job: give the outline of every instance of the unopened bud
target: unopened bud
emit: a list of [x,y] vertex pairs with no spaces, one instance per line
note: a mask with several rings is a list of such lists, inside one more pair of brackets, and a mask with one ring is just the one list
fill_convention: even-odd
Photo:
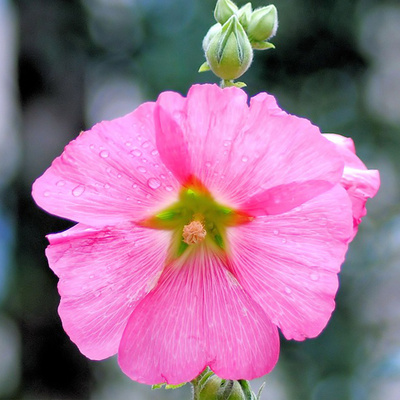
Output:
[[239,20],[239,21],[245,30],[247,28],[250,22],[251,17],[252,13],[252,7],[251,3],[247,3],[239,9],[237,13],[236,13]]
[[203,45],[206,44],[205,53],[207,61],[209,67],[216,75],[224,80],[232,80],[241,76],[249,67],[252,61],[253,55],[253,51],[249,40],[236,15],[232,15],[224,25],[220,29],[214,28],[211,36],[204,40]]
[[278,21],[277,10],[274,5],[268,5],[268,6],[257,9],[252,13],[250,21],[247,30],[251,42],[259,42],[264,41],[270,38],[275,35],[278,27]]
[[230,17],[238,11],[238,7],[230,0],[218,0],[214,11],[214,16],[216,21],[223,25]]

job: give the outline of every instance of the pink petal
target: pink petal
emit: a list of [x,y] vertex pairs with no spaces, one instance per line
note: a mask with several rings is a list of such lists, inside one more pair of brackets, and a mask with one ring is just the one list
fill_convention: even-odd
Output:
[[92,226],[110,225],[121,222],[142,219],[158,210],[174,200],[179,184],[162,162],[155,145],[154,104],[146,102],[132,113],[112,121],[105,121],[96,125],[90,130],[82,133],[78,138],[67,145],[62,155],[55,160],[52,165],[33,185],[33,196],[38,205],[51,213]]
[[65,232],[48,236],[50,244],[46,251],[50,266],[60,279],[58,288],[61,296],[59,311],[64,329],[83,354],[92,359],[103,359],[116,353],[127,321],[135,305],[156,283],[157,278],[164,266],[170,239],[170,232],[145,229],[131,224],[99,230],[79,224]]
[[[190,178],[191,172],[190,159],[183,132],[181,126],[185,125],[186,118],[185,107],[186,99],[174,92],[165,92],[160,95],[158,100],[154,115],[155,117],[157,146],[160,156],[164,163],[179,181],[183,184]],[[165,108],[169,109],[166,112]]]
[[[324,139],[317,128],[308,121],[288,114],[279,109],[274,98],[265,92],[251,99],[250,108],[247,104],[247,97],[243,90],[232,88],[221,89],[214,85],[194,85],[190,90],[187,96],[186,104],[181,102],[177,112],[176,102],[172,102],[171,110],[162,93],[158,101],[162,106],[163,113],[169,113],[174,123],[180,125],[180,129],[165,129],[161,134],[160,142],[171,142],[176,140],[180,143],[174,148],[180,151],[170,151],[170,161],[164,160],[167,165],[176,164],[172,171],[179,178],[190,173],[199,178],[218,200],[237,207],[265,209],[271,208],[268,190],[280,185],[304,184],[308,187],[317,181],[325,181],[318,188],[314,195],[319,194],[321,189],[327,190],[339,181],[343,170],[343,161],[333,145]],[[289,205],[293,207],[305,200],[301,199],[280,199],[286,202],[285,211]],[[182,168],[186,172],[175,173],[184,159]],[[186,119],[172,117],[176,115],[186,115]],[[285,191],[281,190],[280,195],[286,195]]]
[[220,377],[228,379],[251,379],[262,375],[270,371],[277,361],[279,350],[279,340],[276,327],[272,325],[262,310],[240,286],[233,276],[226,270],[222,261],[214,255],[207,253],[205,247],[186,261],[167,267],[154,290],[141,301],[133,312],[123,336],[119,353],[119,362],[122,369],[129,377],[140,382],[150,384],[165,382],[173,385],[192,380],[208,365]]
[[326,138],[336,144],[338,150],[342,156],[345,164],[342,178],[340,183],[346,190],[351,200],[353,209],[354,237],[357,232],[358,226],[362,218],[367,214],[366,206],[367,199],[375,196],[380,186],[380,180],[379,171],[375,170],[368,170],[361,160],[356,155],[353,140],[336,134],[323,134]]
[[343,261],[352,232],[352,218],[349,198],[341,186],[337,185],[327,192],[284,214],[256,218],[253,222],[233,228],[228,231],[233,272],[244,289],[260,304],[271,319],[282,331],[286,338],[300,340],[318,335],[326,325],[335,306],[334,298],[338,287],[337,274]]

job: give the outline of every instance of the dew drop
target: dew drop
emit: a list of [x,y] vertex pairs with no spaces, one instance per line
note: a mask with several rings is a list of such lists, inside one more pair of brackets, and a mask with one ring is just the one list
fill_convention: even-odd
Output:
[[50,196],[50,192],[49,191],[45,191],[43,194],[44,197],[49,197]]
[[118,174],[117,177],[119,179],[123,178],[122,177],[122,174]]
[[93,279],[94,277],[93,273],[92,275],[89,276],[90,279]]
[[243,156],[241,159],[242,162],[247,162],[248,161],[248,157],[247,156]]
[[136,189],[138,186],[135,182],[132,186],[132,188]]
[[109,152],[107,150],[103,150],[99,153],[100,157],[105,158],[107,158],[109,156]]
[[318,281],[319,277],[319,274],[315,273],[312,273],[310,276],[311,280],[314,281]]
[[141,166],[140,165],[137,169],[138,171],[142,173],[146,173],[147,171],[145,167]]
[[139,157],[143,154],[142,153],[139,149],[135,149],[133,150],[129,153],[133,155],[134,156]]
[[171,192],[173,189],[173,187],[168,185],[168,186],[165,187],[165,189],[169,192]]
[[79,185],[75,187],[72,191],[73,196],[77,197],[81,196],[84,192],[85,191],[85,187],[83,185]]
[[110,187],[110,186],[107,182],[105,185],[104,183],[104,188],[107,189],[111,188]]
[[150,142],[148,141],[146,141],[142,143],[142,147],[144,148],[148,148],[150,146]]
[[92,151],[95,147],[95,145],[94,144],[90,144],[89,147]]
[[166,176],[163,174],[162,175],[161,173],[160,178],[164,180],[166,179]]
[[129,147],[133,144],[129,141],[128,141],[124,143],[126,144],[125,145],[128,147]]
[[156,189],[160,187],[161,183],[158,179],[154,178],[150,178],[147,182],[148,186],[153,189]]
[[279,230],[274,230],[273,233],[275,236],[279,235]]
[[285,287],[285,291],[287,294],[291,294],[292,292],[292,291],[289,287]]
[[282,241],[283,244],[287,243],[287,239],[285,238],[283,238]]
[[154,149],[151,153],[151,155],[155,156],[159,154],[157,150]]
[[211,163],[210,162],[206,162],[205,165],[207,168],[211,167]]
[[143,163],[147,163],[149,161],[145,158],[143,158],[142,161]]
[[60,187],[64,186],[66,182],[63,180],[61,180],[57,182],[56,185],[56,186]]
[[231,145],[231,141],[230,140],[226,140],[226,142],[225,140],[223,144],[225,148],[226,147],[227,147]]

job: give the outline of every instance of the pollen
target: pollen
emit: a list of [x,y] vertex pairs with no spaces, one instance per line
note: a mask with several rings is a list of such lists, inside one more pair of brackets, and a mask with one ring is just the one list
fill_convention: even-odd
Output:
[[191,245],[196,244],[202,242],[205,238],[207,233],[202,223],[203,222],[201,222],[197,220],[193,220],[188,224],[183,226],[183,234],[182,232],[183,241],[189,245]]

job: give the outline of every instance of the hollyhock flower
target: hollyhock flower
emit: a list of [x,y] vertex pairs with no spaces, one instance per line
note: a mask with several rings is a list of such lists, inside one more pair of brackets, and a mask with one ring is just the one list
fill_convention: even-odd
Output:
[[286,338],[300,340],[318,335],[326,325],[335,306],[334,298],[338,287],[338,273],[353,234],[353,219],[359,223],[366,199],[376,192],[379,178],[376,173],[370,174],[352,152],[348,152],[336,136],[326,138],[309,121],[282,112],[271,95],[262,92],[249,101],[242,90],[235,88],[221,89],[214,85],[194,85],[185,98],[174,92],[163,92],[156,102],[146,103],[124,117],[100,123],[71,142],[33,186],[33,198],[48,212],[79,223],[63,233],[49,235],[50,244],[46,251],[50,266],[58,276],[61,299],[59,311],[65,331],[87,357],[97,360],[118,354],[121,369],[134,380],[151,384],[164,382],[175,384],[191,380],[207,366],[224,379],[253,379],[269,372],[277,361],[279,350],[278,327]]

